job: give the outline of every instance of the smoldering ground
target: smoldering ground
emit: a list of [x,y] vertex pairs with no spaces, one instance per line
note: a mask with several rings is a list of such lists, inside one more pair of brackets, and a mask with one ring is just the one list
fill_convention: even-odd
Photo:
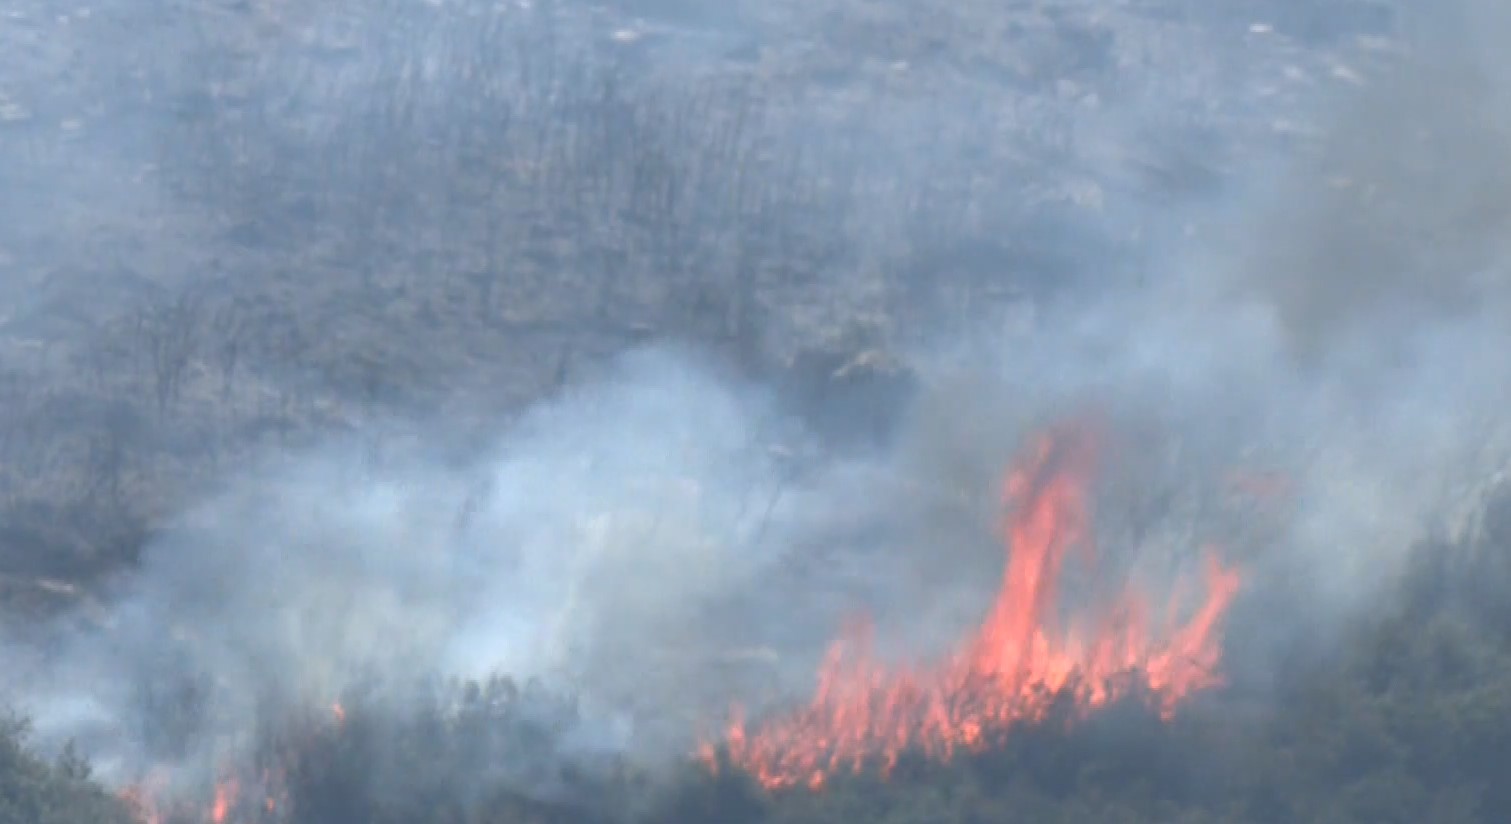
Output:
[[[1117,433],[1100,500],[1102,548],[1113,569],[1167,583],[1213,541],[1245,567],[1245,599],[1232,617],[1226,664],[1240,686],[1260,685],[1269,657],[1304,635],[1318,637],[1384,590],[1409,545],[1447,519],[1497,463],[1503,395],[1498,157],[1504,153],[1497,56],[1438,35],[1413,41],[1352,92],[1320,94],[1322,140],[1232,181],[1171,221],[1201,226],[1194,237],[1138,214],[1139,200],[1113,201],[1104,219],[1171,230],[1143,283],[1037,293],[1032,321],[1013,333],[899,335],[892,348],[917,377],[917,396],[897,398],[900,426],[879,449],[837,457],[792,414],[792,400],[686,354],[644,353],[538,407],[471,461],[440,460],[423,445],[443,440],[444,418],[418,428],[420,448],[377,469],[357,445],[338,442],[229,476],[227,488],[177,515],[108,596],[100,629],[63,637],[19,686],[45,740],[79,739],[108,777],[129,781],[158,765],[208,778],[217,761],[250,753],[259,730],[312,709],[318,717],[350,692],[417,674],[532,677],[581,695],[585,712],[560,746],[567,761],[606,751],[658,758],[686,753],[698,722],[717,718],[731,700],[800,700],[818,654],[846,612],[870,610],[903,656],[936,654],[979,616],[1000,567],[997,484],[1017,445],[1044,422],[1094,411]],[[380,158],[473,132],[398,132],[407,142],[353,142],[346,157],[332,149],[383,108],[328,118],[329,141],[300,144],[297,129],[270,119],[240,176],[187,178],[235,202],[242,237],[287,201],[271,179],[252,186],[274,154],[339,189],[357,188]],[[322,96],[376,100],[384,80],[445,66],[446,49],[432,43],[434,64],[384,75],[337,45],[350,70],[284,103],[321,110]],[[837,260],[861,272],[877,252],[853,241],[880,238],[909,215],[877,203],[848,212]],[[456,231],[440,214],[344,212],[336,201],[309,207],[353,238],[402,218],[445,241]],[[1287,479],[1286,508],[1254,513],[1221,479],[1251,468]],[[448,126],[445,86],[419,84],[418,122]],[[257,93],[276,97],[308,63],[298,58],[264,67]],[[884,183],[902,189],[968,168],[940,159]],[[1008,268],[1013,249],[987,249],[964,267],[971,278]],[[415,165],[400,171],[434,186],[450,186],[461,167]],[[882,147],[847,172],[870,175],[903,149]],[[959,321],[958,300],[938,295],[931,317]],[[811,145],[812,132],[797,129],[776,140],[783,147]],[[386,253],[368,249],[347,261],[373,270]],[[172,133],[221,145],[211,117],[204,131]],[[919,107],[898,107],[879,121],[902,126]],[[1091,132],[1140,119],[1134,105]],[[797,322],[776,318],[767,333],[779,341]],[[1118,162],[1099,155],[1085,165],[1116,175]],[[1073,274],[1111,261],[1070,258]],[[991,203],[950,211],[965,220]],[[866,285],[840,276],[827,289]],[[410,47],[367,33],[398,53]],[[931,114],[965,114],[942,103]]]

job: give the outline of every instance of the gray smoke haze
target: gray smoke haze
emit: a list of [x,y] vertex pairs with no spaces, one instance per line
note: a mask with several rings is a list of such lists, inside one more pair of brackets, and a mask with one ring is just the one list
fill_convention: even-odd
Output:
[[1505,13],[1488,3],[1468,2],[1408,14],[1401,42],[1392,45],[1393,56],[1359,79],[1357,91],[1324,99],[1320,141],[1282,168],[1272,186],[1262,187],[1256,218],[1239,227],[1239,293],[1269,307],[1298,358],[1314,359],[1346,353],[1386,360],[1410,356],[1417,336],[1457,322],[1493,323],[1505,309],[1504,240],[1511,185],[1500,159],[1511,139],[1505,84],[1509,68],[1497,43],[1506,31]]
[[185,752],[123,752],[121,767],[178,757],[188,764],[215,763],[209,754],[292,709],[328,706],[372,676],[393,680],[427,672],[474,677],[503,673],[579,688],[586,699],[617,703],[644,681],[646,655],[677,654],[692,634],[695,611],[777,563],[788,538],[767,503],[779,478],[762,446],[761,394],[721,382],[686,358],[651,352],[628,360],[613,377],[536,410],[510,429],[491,453],[451,471],[421,454],[394,459],[375,471],[356,449],[336,445],[280,460],[231,480],[228,490],[183,514],[151,545],[106,612],[101,631],[67,643],[55,681],[36,709],[40,734],[80,735],[73,710],[89,705],[104,728],[85,740],[134,741],[133,723],[150,727],[161,706],[140,706],[142,685],[190,685],[203,676],[212,682]]
[[[889,443],[863,454],[833,454],[777,388],[726,371],[692,347],[645,348],[510,422],[483,423],[486,446],[457,461],[446,415],[414,416],[400,425],[414,447],[375,463],[359,433],[222,467],[216,489],[171,518],[84,630],[61,630],[46,653],[15,653],[11,687],[47,742],[80,739],[108,777],[129,780],[154,764],[200,770],[288,713],[326,706],[370,680],[418,674],[537,677],[580,693],[590,711],[580,746],[659,758],[685,752],[694,731],[736,696],[760,702],[803,693],[816,656],[844,614],[865,608],[908,654],[936,653],[979,617],[1000,573],[996,494],[1002,471],[1027,434],[1066,415],[1096,414],[1117,434],[1098,509],[1108,562],[1166,586],[1215,542],[1247,569],[1244,639],[1323,635],[1383,591],[1414,541],[1470,523],[1478,487],[1507,461],[1503,412],[1511,395],[1504,237],[1511,211],[1506,59],[1492,47],[1503,27],[1487,2],[1404,16],[1399,41],[1369,42],[1342,58],[1310,58],[1298,35],[1242,24],[1178,30],[1192,54],[1190,71],[1129,81],[1125,98],[1103,99],[1067,80],[1054,86],[1058,109],[1032,99],[1010,112],[978,106],[995,71],[966,59],[987,37],[959,7],[937,15],[916,3],[866,19],[881,46],[848,90],[811,89],[763,109],[748,160],[758,178],[781,153],[870,182],[812,207],[844,212],[825,255],[839,274],[790,277],[812,301],[803,317],[769,319],[763,344],[775,348],[850,308],[867,337],[909,366],[919,385]],[[223,148],[228,180],[184,171],[183,188],[223,186],[243,229],[273,203],[364,240],[372,227],[403,221],[435,248],[482,225],[475,211],[362,218],[330,204],[288,204],[259,184],[256,164],[275,155],[334,189],[358,189],[382,168],[424,192],[457,185],[465,164],[432,169],[405,154],[415,146],[468,140],[492,122],[451,108],[508,28],[475,3],[414,32],[358,6],[257,4],[259,24],[238,32],[259,55],[232,94],[268,98],[265,121],[230,125],[258,138]],[[597,9],[553,46],[564,53],[596,41],[620,42],[648,88],[754,48],[821,65],[844,61],[797,39],[819,25],[811,4],[736,4],[681,33]],[[937,254],[922,240],[907,247],[917,289],[948,281],[926,301],[876,285],[876,269],[917,217],[1006,236],[1010,210],[1077,213],[1105,238],[1141,238],[1144,259],[1057,234],[1051,219],[995,245]],[[1039,117],[1046,142],[1062,145],[1053,179],[970,180],[1004,122]],[[1183,118],[1191,99],[1214,99],[1215,121],[1258,107],[1257,121],[1311,124],[1214,150]],[[930,95],[929,45],[896,34],[931,25],[983,76]],[[1248,470],[1285,476],[1285,512],[1256,514],[1223,480]],[[535,87],[520,117],[584,101],[582,71]],[[997,278],[1028,296],[1009,313],[972,314],[971,280]],[[365,130],[397,106],[432,131],[391,146]],[[1151,45],[1126,32],[1094,52],[1114,70]],[[1070,69],[1070,56],[1021,54],[1013,78]],[[1200,193],[1168,205],[1139,187],[1175,175]],[[206,132],[146,129],[163,160]],[[695,253],[709,267],[744,265],[721,234]],[[159,208],[173,193],[148,188],[87,194]],[[901,100],[845,123],[836,100]],[[794,243],[810,243],[801,215],[770,221]],[[1227,655],[1247,672],[1267,654],[1258,640]],[[873,319],[899,304],[929,318],[928,326]],[[1307,75],[1304,92],[1255,92],[1288,82],[1287,67]],[[705,182],[691,174],[675,185],[684,210]],[[669,126],[656,134],[671,155],[691,139]],[[611,170],[600,181],[611,201],[627,183]],[[162,703],[190,708],[165,732]],[[1083,8],[1045,3],[1041,23]],[[797,161],[782,173],[819,188]],[[141,159],[125,140],[105,157]]]

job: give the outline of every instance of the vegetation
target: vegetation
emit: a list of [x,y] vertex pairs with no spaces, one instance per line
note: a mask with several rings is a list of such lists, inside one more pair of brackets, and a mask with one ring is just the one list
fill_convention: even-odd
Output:
[[[838,779],[820,793],[797,790],[770,795],[736,772],[711,773],[691,763],[668,775],[636,768],[613,757],[584,757],[561,745],[574,723],[574,704],[499,678],[484,684],[437,684],[409,697],[397,715],[383,701],[354,699],[342,724],[268,741],[287,771],[281,797],[290,824],[336,824],[350,821],[454,824],[531,822],[790,823],[860,821],[908,824],[1004,821],[1069,822],[1496,822],[1511,801],[1500,767],[1511,757],[1511,640],[1502,600],[1476,597],[1511,586],[1504,538],[1467,547],[1423,546],[1419,566],[1390,604],[1353,629],[1342,643],[1286,664],[1265,684],[1235,682],[1195,702],[1168,724],[1131,701],[1070,725],[1054,717],[1018,732],[997,749],[943,763],[906,757],[887,779],[873,774]],[[123,812],[72,755],[50,765],[25,752],[23,726],[11,721],[0,734],[0,823],[119,823]]]
[[128,824],[132,820],[124,806],[101,786],[92,781],[88,763],[69,749],[54,763],[48,763],[29,752],[26,747],[27,724],[19,719],[9,717],[0,720],[0,824]]
[[[28,76],[52,97],[0,88],[0,152],[27,162],[0,166],[0,191],[35,196],[0,225],[6,308],[0,327],[0,608],[28,619],[88,603],[99,583],[132,566],[157,523],[251,455],[355,432],[381,462],[393,419],[446,419],[458,453],[497,427],[498,418],[645,338],[696,340],[749,371],[824,393],[864,349],[1049,301],[1094,270],[1109,283],[1134,276],[1161,227],[1141,216],[1111,233],[1105,215],[1157,213],[1220,186],[1223,154],[1253,155],[1305,137],[1271,128],[1290,93],[1273,79],[1349,77],[1363,57],[1337,53],[1339,19],[1370,35],[1387,28],[1379,2],[1334,3],[1360,12],[1291,21],[1294,49],[1257,36],[1206,48],[1194,5],[1147,0],[1087,14],[1039,3],[959,2],[909,14],[871,3],[831,16],[775,2],[806,35],[724,43],[697,70],[657,55],[654,32],[615,38],[579,3],[540,3],[538,13],[508,18],[445,17],[448,4],[368,3],[369,29],[304,38],[297,20],[226,22],[288,4],[246,3],[159,31],[176,49],[109,51],[126,27],[113,11],[73,20],[74,43],[98,43],[101,62]],[[1169,724],[1128,703],[1069,727],[1054,720],[1021,730],[1000,748],[943,764],[907,758],[892,775],[842,778],[821,793],[764,794],[738,773],[685,766],[672,777],[565,745],[572,709],[502,682],[430,686],[401,710],[354,696],[341,724],[267,734],[257,758],[279,769],[277,814],[292,824],[959,822],[1491,822],[1511,806],[1511,609],[1511,533],[1490,517],[1483,535],[1461,547],[1424,546],[1403,587],[1348,631],[1200,699]],[[30,749],[25,723],[0,722],[0,824],[121,824],[129,811],[72,751],[52,763]],[[1122,93],[1153,101],[1169,129],[1106,180],[1085,169],[1074,147],[1130,119],[1093,119]],[[30,53],[58,14],[43,3],[0,31],[0,53]],[[1232,59],[1264,81],[1266,102],[1231,92]],[[426,42],[446,53],[429,75],[404,56]],[[336,62],[353,89],[308,82]]]
[[1488,822],[1500,820],[1511,799],[1499,767],[1511,753],[1511,651],[1500,597],[1479,602],[1472,594],[1511,585],[1505,571],[1510,545],[1479,546],[1473,553],[1436,546],[1422,548],[1422,565],[1395,602],[1355,629],[1344,643],[1285,666],[1265,687],[1240,683],[1195,704],[1167,725],[1135,705],[1125,705],[1068,728],[1051,722],[1012,737],[1002,748],[944,765],[916,761],[902,765],[889,781],[867,776],[837,783],[823,793],[792,792],[771,800],[733,779],[695,781],[683,789],[668,821],[729,821],[720,811],[764,821],[984,822],[988,821],[1111,822]]
[[[837,17],[802,3],[730,3],[735,32],[667,29],[574,0],[530,4],[375,2],[327,4],[305,13],[267,2],[238,3],[225,13],[119,5],[62,23],[48,4],[28,0],[14,24],[18,85],[0,90],[0,155],[26,160],[1,167],[4,192],[24,193],[0,224],[0,288],[9,308],[0,320],[0,591],[37,609],[68,600],[133,560],[147,533],[226,469],[262,452],[358,433],[379,461],[406,422],[443,417],[462,454],[512,412],[646,339],[692,341],[763,377],[812,382],[792,362],[839,363],[941,325],[989,324],[1093,277],[1109,284],[1135,276],[1147,215],[1210,191],[1222,174],[1209,163],[1216,128],[1260,152],[1273,145],[1264,109],[1229,93],[1202,24],[1171,24],[1166,0],[1147,0],[1110,13],[975,1],[921,14],[844,1]],[[1150,97],[1172,126],[1130,160],[1134,178],[1096,179],[1072,153],[1079,131],[1103,129],[1099,106],[1127,88]],[[1323,77],[1336,54],[1267,52],[1254,40],[1244,70],[1262,76],[1309,70]],[[30,55],[65,25],[79,58],[52,64]],[[1108,213],[1133,222],[1111,230]]]

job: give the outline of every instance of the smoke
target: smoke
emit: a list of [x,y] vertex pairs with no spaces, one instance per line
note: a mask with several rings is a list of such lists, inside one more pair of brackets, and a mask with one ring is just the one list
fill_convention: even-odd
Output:
[[1298,142],[1284,164],[1250,180],[1239,222],[1222,236],[1233,264],[1207,275],[1208,284],[1225,288],[1223,298],[1255,301],[1271,312],[1287,347],[1300,360],[1362,356],[1385,363],[1415,347],[1419,335],[1502,311],[1505,287],[1498,265],[1504,253],[1499,240],[1507,215],[1505,174],[1496,161],[1508,141],[1503,81],[1508,67],[1493,43],[1505,27],[1504,16],[1494,5],[1469,0],[1429,11],[1404,7],[1397,37],[1374,45],[1372,54],[1333,66],[1342,87],[1313,101],[1314,138]]
[[[1229,654],[1234,668],[1259,681],[1279,650],[1325,643],[1397,584],[1411,549],[1430,536],[1461,537],[1508,457],[1504,414],[1511,368],[1505,364],[1507,184],[1501,159],[1510,147],[1503,90],[1510,67],[1495,44],[1505,16],[1489,4],[1470,2],[1400,17],[1397,36],[1330,53],[1316,69],[1326,78],[1301,98],[1302,128],[1276,118],[1282,138],[1246,145],[1231,136],[1222,153],[1240,158],[1215,191],[1168,210],[1171,232],[1155,245],[1149,279],[1040,306],[1030,332],[937,338],[914,355],[927,387],[903,439],[904,474],[984,489],[1021,433],[1058,416],[1092,410],[1115,423],[1116,468],[1100,498],[1108,543],[1134,566],[1179,567],[1204,543],[1215,543],[1249,566]],[[1251,472],[1285,478],[1283,502],[1259,502],[1224,481]],[[1251,36],[1282,38],[1260,18]]]
[[[917,276],[888,294],[870,278],[900,225],[959,222],[981,236],[1010,224],[1008,198],[948,191],[944,183],[986,154],[998,116],[976,110],[972,87],[894,107],[861,125],[812,123],[785,111],[750,139],[768,153],[821,145],[807,158],[854,155],[843,174],[896,176],[809,208],[843,211],[823,254],[845,273],[802,288],[818,308],[765,329],[772,349],[844,312],[834,294],[859,294],[848,308],[866,316],[891,302],[927,315],[936,325],[870,323],[917,380],[917,397],[894,399],[901,424],[890,442],[859,454],[834,454],[797,414],[806,403],[682,348],[644,350],[536,405],[462,462],[441,454],[450,420],[409,422],[414,449],[377,463],[353,437],[238,469],[164,526],[106,598],[95,627],[61,631],[46,652],[15,651],[12,678],[44,741],[81,740],[107,778],[128,781],[156,765],[199,774],[244,750],[256,731],[374,684],[428,675],[533,677],[581,696],[586,713],[562,744],[569,755],[613,751],[654,759],[686,753],[694,732],[738,696],[760,705],[800,689],[842,615],[866,609],[903,654],[936,653],[980,617],[1000,568],[997,486],[1004,466],[1027,434],[1058,417],[1092,415],[1108,423],[1114,455],[1099,492],[1100,533],[1113,569],[1168,584],[1213,543],[1247,571],[1228,658],[1251,678],[1277,648],[1326,634],[1386,591],[1414,542],[1460,523],[1478,484],[1506,461],[1500,410],[1507,408],[1505,225],[1510,214],[1504,60],[1491,47],[1501,26],[1483,3],[1463,3],[1459,17],[1403,18],[1401,41],[1307,64],[1329,80],[1302,97],[1315,132],[1224,146],[1197,196],[1150,217],[1155,198],[1133,181],[1148,168],[1116,147],[1122,134],[1156,130],[1166,107],[1256,81],[1214,57],[1177,81],[1131,82],[1128,100],[1103,100],[1067,81],[1044,141],[1063,141],[1056,191],[1004,174],[1035,193],[1025,211],[1067,209],[1095,228],[1036,258],[1039,222],[999,246],[959,244],[936,256],[931,234],[904,244]],[[256,147],[337,187],[360,188],[383,159],[431,140],[466,140],[484,120],[448,119],[446,105],[489,44],[436,27],[431,41],[381,36],[382,18],[328,14],[306,28],[335,41],[352,36],[367,49],[284,101],[314,60],[269,49],[255,73],[258,92],[296,110],[347,101],[300,139],[274,119]],[[733,12],[708,37],[640,51],[649,83],[754,42],[771,50],[778,22],[736,22]],[[414,80],[411,116],[436,130],[412,144],[344,143],[383,111],[382,87],[397,76]],[[971,314],[974,279],[1038,279],[1012,312]],[[238,220],[287,205],[244,170],[235,188]],[[1281,502],[1253,501],[1226,480],[1246,472],[1284,478]],[[1132,35],[1080,44],[1114,68],[1142,47]],[[460,231],[469,215],[414,216],[415,235]],[[1119,264],[1101,244],[1137,236],[1145,258]],[[939,215],[868,195],[893,190],[926,205],[957,196]],[[1249,33],[1245,48],[1268,59],[1285,32]],[[898,48],[886,70],[899,77],[929,53]],[[448,186],[460,173],[414,163],[421,182]],[[1054,54],[1032,56],[1036,71],[1068,65]],[[712,266],[742,259],[722,248],[699,260]],[[1102,276],[1119,265],[1149,270],[1136,279]],[[677,192],[696,193],[702,178],[688,173]]]
[[1477,499],[1473,488],[1503,466],[1506,368],[1496,353],[1505,347],[1507,182],[1500,158],[1511,145],[1503,87],[1511,66],[1493,44],[1505,30],[1505,16],[1492,3],[1464,2],[1431,11],[1404,9],[1397,41],[1363,70],[1338,70],[1347,80],[1341,90],[1318,99],[1319,137],[1302,145],[1269,183],[1250,187],[1237,223],[1223,229],[1186,279],[1222,296],[1216,305],[1197,303],[1227,326],[1224,304],[1251,308],[1266,341],[1234,340],[1231,332],[1203,339],[1264,352],[1273,364],[1254,401],[1270,408],[1272,436],[1289,441],[1304,484],[1293,541],[1322,574],[1324,595],[1344,599],[1399,571],[1400,553],[1426,531],[1452,532],[1464,502]]
[[[686,648],[698,607],[744,585],[778,561],[786,539],[768,503],[775,482],[760,392],[722,381],[685,358],[651,351],[626,360],[613,377],[534,410],[507,432],[496,449],[463,467],[448,468],[420,453],[373,470],[354,447],[335,444],[241,474],[219,493],[176,518],[146,550],[140,566],[115,591],[98,630],[66,641],[50,679],[29,684],[40,736],[81,736],[86,715],[109,727],[87,736],[108,775],[147,763],[213,764],[247,735],[294,711],[329,706],[368,681],[403,683],[419,672],[483,679],[494,673],[541,678],[619,713],[627,697],[650,688],[658,656],[696,655]],[[623,721],[605,717],[594,736],[621,735]]]

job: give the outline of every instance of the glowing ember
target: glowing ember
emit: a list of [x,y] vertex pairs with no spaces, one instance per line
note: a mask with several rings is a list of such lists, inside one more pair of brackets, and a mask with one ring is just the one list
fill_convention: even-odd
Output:
[[[724,742],[730,763],[772,790],[802,785],[816,790],[838,770],[857,771],[870,762],[887,772],[909,748],[943,761],[961,750],[978,750],[997,740],[1014,723],[1041,719],[1059,696],[1067,696],[1081,714],[1141,688],[1166,718],[1192,692],[1218,684],[1221,653],[1218,625],[1239,587],[1239,576],[1211,556],[1207,563],[1207,597],[1182,625],[1175,620],[1175,608],[1154,632],[1146,600],[1134,591],[1119,597],[1086,639],[1074,632],[1054,633],[1058,581],[1064,557],[1073,548],[1091,552],[1088,486],[1094,467],[1096,440],[1081,428],[1065,427],[1040,437],[1006,479],[1008,563],[1000,590],[988,617],[965,646],[940,664],[921,672],[888,670],[870,653],[870,627],[863,623],[849,627],[831,648],[820,669],[816,693],[807,708],[749,729],[737,713]],[[710,769],[718,767],[712,746],[701,750]]]

